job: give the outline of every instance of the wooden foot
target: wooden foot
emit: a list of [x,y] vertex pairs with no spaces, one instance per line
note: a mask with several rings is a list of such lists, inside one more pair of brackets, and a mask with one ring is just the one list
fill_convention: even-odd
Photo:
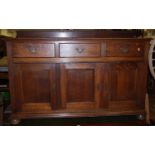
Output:
[[18,119],[12,119],[11,122],[12,125],[18,125],[20,122],[20,120]]

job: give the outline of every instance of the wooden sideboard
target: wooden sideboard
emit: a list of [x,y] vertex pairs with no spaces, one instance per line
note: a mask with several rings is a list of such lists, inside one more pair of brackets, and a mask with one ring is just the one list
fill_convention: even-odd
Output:
[[147,58],[149,46],[149,39],[123,38],[63,38],[40,39],[35,38],[19,39],[11,39],[7,41],[7,48],[9,60],[9,74],[12,109],[12,123],[18,123],[20,119],[30,118],[57,117],[90,117],[101,116],[124,115],[136,115],[145,116],[145,98],[147,79]]

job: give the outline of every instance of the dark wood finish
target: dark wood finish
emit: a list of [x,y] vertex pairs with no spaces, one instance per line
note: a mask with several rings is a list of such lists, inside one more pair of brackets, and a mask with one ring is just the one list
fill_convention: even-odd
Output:
[[55,29],[51,30],[17,30],[17,38],[132,38],[143,36],[143,31],[141,30],[135,29],[128,31],[116,29],[114,30],[102,29],[98,29],[90,30],[84,29],[62,30],[58,30]]
[[[110,64],[109,73],[109,90],[109,108],[112,109],[117,109],[119,110],[120,108],[125,110],[142,108],[143,107],[144,109],[144,100],[142,101],[140,96],[137,95],[141,92],[141,87],[139,84],[141,80],[144,67],[142,63],[133,63],[129,62],[131,63],[116,63]],[[145,93],[143,93],[142,96],[145,96]]]
[[12,46],[13,54],[12,52],[14,58],[15,57],[25,57],[23,58],[30,57],[55,57],[55,49],[54,44],[43,43],[39,42],[39,43],[33,41],[31,42],[22,42],[14,43]]
[[[147,78],[147,54],[149,47],[149,39],[101,39],[91,38],[83,39],[75,38],[66,39],[62,38],[56,39],[52,38],[53,39],[23,39],[7,40],[7,47],[9,59],[9,76],[10,82],[11,100],[13,109],[12,120],[19,120],[25,118],[57,117],[85,117],[120,115],[136,115],[145,114],[144,104],[145,98]],[[46,57],[49,49],[45,53],[45,57],[28,57],[24,55],[25,51],[21,50],[22,57],[13,57],[14,49],[14,42],[18,46],[22,41],[24,44],[37,42],[37,44],[54,45],[54,57]],[[86,49],[85,54],[77,54],[76,48],[84,48]],[[119,47],[128,47],[128,53],[122,54]],[[140,52],[135,50],[140,47]]]
[[77,64],[79,63],[75,64],[62,64],[61,67],[61,94],[62,104],[64,108],[69,109],[93,109],[99,105],[99,84],[100,86],[99,79],[99,72],[98,68],[96,64],[81,64],[83,63]]
[[14,100],[13,98],[14,104],[14,111],[16,111],[37,112],[48,111],[52,109],[56,101],[55,96],[56,91],[55,88],[55,65],[53,64],[40,64],[42,65],[36,64],[19,64],[13,66],[14,70],[13,78],[14,86],[13,90],[14,94]]
[[37,58],[39,59],[31,58],[27,59],[23,58],[14,58],[12,59],[14,63],[18,63],[16,64],[21,63],[64,63],[79,62],[94,62],[92,63],[99,62],[117,62],[115,61],[120,62],[129,62],[129,61],[131,62],[144,61],[144,58],[138,57],[139,58],[132,57],[126,58],[128,57],[104,57],[102,58],[81,58],[83,59],[79,58]]
[[101,45],[98,43],[89,43],[91,44],[85,43],[65,43],[67,44],[63,43],[65,44],[60,44],[60,57],[99,57],[101,54]]
[[101,64],[100,62],[99,66],[100,64],[100,73],[99,78],[100,76],[100,108],[108,110],[106,109],[110,108],[108,107],[109,105],[108,106],[109,102],[109,91],[110,93],[109,84],[109,63],[103,63]]
[[49,118],[54,117],[52,118],[56,117],[60,118],[67,117],[65,118],[84,117],[89,117],[106,116],[112,116],[129,115],[141,115],[141,114],[145,115],[145,111],[143,110],[133,110],[129,111],[125,110],[124,112],[124,110],[116,111],[98,110],[79,111],[78,110],[70,111],[69,110],[65,111],[66,110],[60,111],[60,110],[58,111],[49,112],[43,113],[27,113],[23,112],[15,113],[12,114],[12,120],[15,119],[19,119],[17,120],[28,118]]
[[107,41],[107,55],[110,56],[117,56],[115,57],[122,56],[143,56],[144,54],[144,46],[145,46],[143,42],[144,41],[132,40],[125,40],[127,41],[121,40],[115,40],[113,41]]

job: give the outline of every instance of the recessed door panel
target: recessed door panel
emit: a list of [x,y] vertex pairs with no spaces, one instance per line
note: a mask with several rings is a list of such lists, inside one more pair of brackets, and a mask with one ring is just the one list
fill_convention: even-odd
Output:
[[73,109],[85,109],[94,108],[98,106],[99,98],[99,89],[98,91],[97,86],[99,83],[98,74],[98,70],[96,66],[96,64],[72,63],[74,64],[62,64],[61,67],[61,93],[62,103],[64,108]]
[[41,111],[48,110],[52,109],[55,103],[55,93],[56,95],[55,86],[55,65],[41,64],[42,65],[36,64],[22,64],[18,65],[15,65],[14,80],[15,97],[17,103],[19,108],[22,108],[22,110],[28,109],[31,110],[32,106],[34,111],[37,107],[39,107]]
[[113,109],[117,109],[121,110],[125,109],[127,110],[141,108],[139,107],[143,104],[141,102],[140,104],[141,98],[141,96],[139,96],[141,89],[145,83],[146,82],[145,80],[143,84],[142,81],[142,70],[144,69],[141,63],[114,63],[109,65],[109,108]]

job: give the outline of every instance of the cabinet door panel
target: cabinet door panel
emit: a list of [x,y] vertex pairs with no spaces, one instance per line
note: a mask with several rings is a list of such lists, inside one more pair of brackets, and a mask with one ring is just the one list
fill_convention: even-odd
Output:
[[[33,71],[35,70],[28,71],[30,70],[24,70],[23,68],[22,73],[23,71],[22,76],[24,77],[24,81],[22,83],[23,88],[24,100],[27,103],[38,103],[38,102],[42,103],[46,103],[50,101],[50,90],[49,81],[47,81],[48,74],[49,74],[48,70],[41,70],[43,71],[37,70]],[[29,85],[31,87],[26,87]],[[41,88],[42,87],[44,88]]]
[[144,85],[145,85],[146,81],[145,80],[143,84],[141,81],[142,77],[141,73],[143,73],[143,70],[147,70],[143,68],[143,64],[139,63],[114,63],[109,65],[109,84],[110,88],[109,90],[110,94],[109,99],[109,108],[111,109],[128,110],[140,108],[144,103],[141,103],[141,97],[146,95],[144,93],[144,91],[142,96],[139,96],[140,93],[141,95],[141,84]]
[[56,93],[54,89],[55,89],[55,65],[41,64],[20,64],[14,66],[15,70],[14,75],[14,81],[15,97],[15,101],[18,102],[18,109],[19,107],[22,111],[26,110],[31,111],[32,109],[35,110],[35,109],[39,111],[38,112],[46,110],[51,110],[55,103],[55,93]]
[[[73,69],[69,70],[68,70],[67,74],[69,75],[67,81],[68,82],[67,85],[67,97],[69,102],[89,102],[94,101],[94,85],[91,83],[93,82],[95,77],[94,76],[93,70],[86,70],[80,69],[76,70]],[[73,91],[74,88],[77,91]],[[82,86],[84,87],[79,87]]]
[[79,63],[76,63],[72,64],[61,64],[61,96],[63,107],[69,109],[90,109],[98,106],[99,100],[99,89],[98,91],[97,86],[99,83],[99,78],[98,74],[99,74],[96,64],[89,64]]
[[113,89],[112,93],[111,94],[111,100],[113,101],[130,100],[135,100],[136,98],[136,92],[137,72],[137,66],[135,65],[131,65],[131,66],[124,64],[119,65],[117,64],[116,66],[112,66],[111,83],[111,89]]

